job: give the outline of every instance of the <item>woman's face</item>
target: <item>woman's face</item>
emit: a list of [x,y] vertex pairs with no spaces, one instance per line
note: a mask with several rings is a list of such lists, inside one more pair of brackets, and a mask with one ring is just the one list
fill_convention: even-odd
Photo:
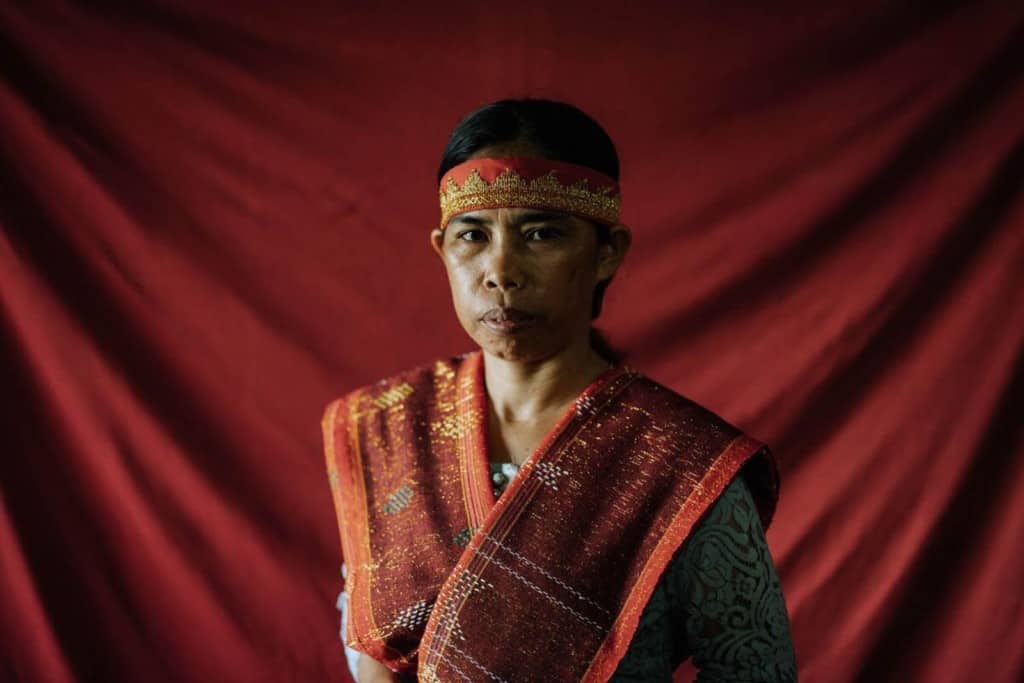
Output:
[[446,266],[457,316],[467,333],[484,350],[505,360],[538,361],[549,357],[588,337],[593,293],[597,283],[614,275],[628,244],[628,229],[620,225],[614,226],[612,244],[599,244],[595,226],[586,220],[566,214],[529,208],[480,209],[454,216],[443,231],[434,229],[431,242]]

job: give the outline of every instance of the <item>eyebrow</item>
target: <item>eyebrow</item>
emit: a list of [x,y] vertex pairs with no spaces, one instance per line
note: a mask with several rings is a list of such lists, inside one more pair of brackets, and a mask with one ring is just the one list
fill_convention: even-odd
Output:
[[[535,222],[556,221],[561,221],[570,218],[567,214],[558,212],[542,211],[537,210],[523,213],[515,222],[516,225]],[[458,223],[481,226],[491,224],[490,220],[476,216],[458,215],[451,219],[452,223]]]

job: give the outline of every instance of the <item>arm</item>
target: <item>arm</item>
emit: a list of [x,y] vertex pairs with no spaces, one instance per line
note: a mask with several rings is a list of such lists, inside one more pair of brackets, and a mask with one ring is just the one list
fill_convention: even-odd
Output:
[[671,661],[678,662],[687,654],[692,654],[694,664],[699,670],[697,681],[704,683],[731,681],[762,683],[797,680],[796,664],[785,601],[754,501],[742,477],[737,477],[725,490],[699,524],[681,555],[681,571],[672,572],[666,586],[673,607],[670,611],[677,649]]
[[669,605],[665,586],[667,577],[663,574],[656,585],[650,599],[639,617],[637,629],[632,637],[628,648],[608,683],[659,683],[672,681],[672,668],[669,659],[672,635],[667,612]]

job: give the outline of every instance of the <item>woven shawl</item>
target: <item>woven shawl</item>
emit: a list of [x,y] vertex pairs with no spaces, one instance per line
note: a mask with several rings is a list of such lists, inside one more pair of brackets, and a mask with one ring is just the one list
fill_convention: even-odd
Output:
[[563,415],[497,501],[490,485],[487,446],[488,408],[480,350],[418,368],[349,393],[329,404],[323,418],[325,453],[347,571],[348,618],[345,644],[421,681],[606,681],[614,672],[637,627],[639,617],[665,567],[707,509],[738,473],[747,478],[764,528],[770,524],[778,496],[778,470],[769,449],[708,410],[622,364],[615,365],[587,387]]

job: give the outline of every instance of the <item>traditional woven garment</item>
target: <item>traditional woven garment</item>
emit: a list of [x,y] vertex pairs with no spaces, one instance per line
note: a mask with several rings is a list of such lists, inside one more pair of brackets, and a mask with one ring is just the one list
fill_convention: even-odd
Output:
[[770,522],[778,492],[775,466],[768,449],[705,409],[622,364],[611,367],[580,394],[496,502],[492,489],[486,444],[487,406],[482,353],[476,352],[414,370],[351,393],[329,405],[324,420],[326,454],[348,571],[345,588],[349,599],[348,644],[399,671],[416,672],[420,680],[605,681],[613,674],[637,627],[638,618],[664,569],[704,512],[742,468],[765,528]]

